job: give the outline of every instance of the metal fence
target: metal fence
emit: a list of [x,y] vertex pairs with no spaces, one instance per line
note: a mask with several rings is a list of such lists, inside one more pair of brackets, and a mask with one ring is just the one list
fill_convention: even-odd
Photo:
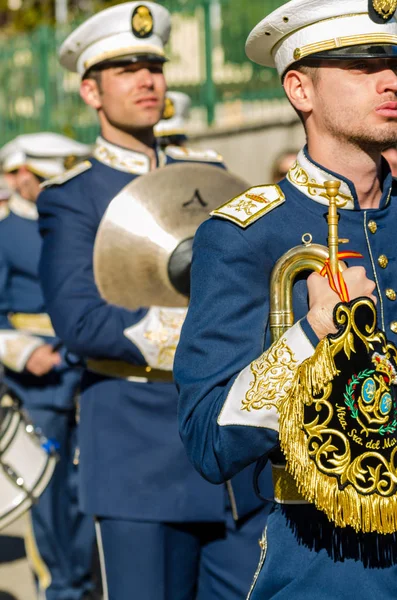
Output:
[[[169,88],[184,91],[192,97],[194,107],[200,107],[208,124],[216,122],[218,108],[227,105],[234,111],[236,102],[276,98],[283,94],[275,71],[253,65],[245,56],[244,47],[247,34],[261,18],[275,8],[283,4],[283,0],[252,0],[248,3],[243,3],[239,0],[164,0],[163,4],[172,12],[173,31],[168,50],[170,61],[165,69]],[[74,25],[61,29],[42,27],[29,34],[4,39],[0,41],[0,145],[21,133],[50,130],[60,132],[87,142],[92,142],[97,134],[97,120],[94,111],[85,106],[78,94],[80,80],[77,74],[67,72],[58,64],[57,49]],[[81,15],[83,20],[90,15]]]

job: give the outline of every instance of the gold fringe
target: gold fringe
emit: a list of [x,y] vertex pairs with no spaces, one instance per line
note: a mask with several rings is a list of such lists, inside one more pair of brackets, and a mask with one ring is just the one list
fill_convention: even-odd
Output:
[[[310,391],[315,395],[319,394],[324,388],[339,372],[336,368],[330,348],[330,344],[328,338],[324,338],[317,346],[315,354],[310,358],[302,363],[298,369],[299,379],[305,381],[305,390]],[[310,395],[310,402],[311,400],[311,393]]]
[[314,401],[312,396],[324,391],[338,372],[333,359],[328,340],[325,338],[318,346],[314,355],[299,366],[294,379],[294,384],[289,396],[280,408],[280,443],[287,462],[287,470],[296,481],[299,493],[309,502],[325,513],[329,519],[339,527],[351,526],[357,531],[367,533],[375,531],[382,534],[389,534],[397,531],[397,494],[386,498],[375,494],[365,496],[358,493],[352,484],[340,491],[337,479],[326,475],[319,471],[315,463],[309,456],[307,445],[307,436],[304,431],[304,407]]

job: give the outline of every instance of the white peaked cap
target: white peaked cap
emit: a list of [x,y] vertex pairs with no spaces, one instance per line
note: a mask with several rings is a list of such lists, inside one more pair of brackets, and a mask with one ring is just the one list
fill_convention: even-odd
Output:
[[3,172],[10,172],[15,170],[22,166],[26,166],[33,172],[41,177],[48,178],[61,174],[67,170],[69,159],[85,158],[92,153],[90,146],[76,141],[60,134],[49,132],[41,132],[43,133],[26,134],[20,135],[3,146],[0,151],[0,160]]
[[59,53],[60,63],[69,70],[77,72],[82,75],[90,68],[100,63],[128,57],[145,56],[156,57],[160,60],[165,60],[164,46],[169,38],[171,27],[171,19],[169,11],[159,4],[152,2],[127,2],[106,9],[91,17],[70,34],[61,46]]
[[387,0],[383,3],[379,0],[290,0],[262,20],[249,35],[246,45],[247,56],[254,62],[264,66],[276,67],[279,73],[283,74],[287,68],[300,59],[322,52],[365,45],[380,46],[388,45],[397,46],[397,22],[394,14],[397,4],[396,0]]

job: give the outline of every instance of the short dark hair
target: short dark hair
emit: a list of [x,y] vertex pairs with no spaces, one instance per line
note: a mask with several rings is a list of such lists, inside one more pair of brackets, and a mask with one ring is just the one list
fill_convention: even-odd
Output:
[[292,63],[285,71],[282,76],[282,84],[285,77],[288,72],[292,70],[295,70],[300,72],[306,74],[311,77],[313,81],[316,81],[318,77],[318,70],[321,65],[321,60],[317,59],[309,60],[311,59],[302,59],[302,60]]
[[94,80],[97,84],[100,92],[102,92],[102,69],[98,69],[94,67],[88,69],[84,75],[83,74],[82,80],[86,79],[90,79]]

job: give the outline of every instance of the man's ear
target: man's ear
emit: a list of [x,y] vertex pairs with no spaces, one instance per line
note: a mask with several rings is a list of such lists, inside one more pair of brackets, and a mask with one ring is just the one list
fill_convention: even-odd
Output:
[[285,76],[283,84],[285,92],[289,100],[295,109],[304,115],[308,115],[313,109],[313,101],[314,87],[312,78],[308,74],[295,70],[289,70]]
[[101,108],[102,104],[101,101],[101,97],[98,84],[94,79],[83,79],[80,85],[80,95],[86,104],[97,110]]

